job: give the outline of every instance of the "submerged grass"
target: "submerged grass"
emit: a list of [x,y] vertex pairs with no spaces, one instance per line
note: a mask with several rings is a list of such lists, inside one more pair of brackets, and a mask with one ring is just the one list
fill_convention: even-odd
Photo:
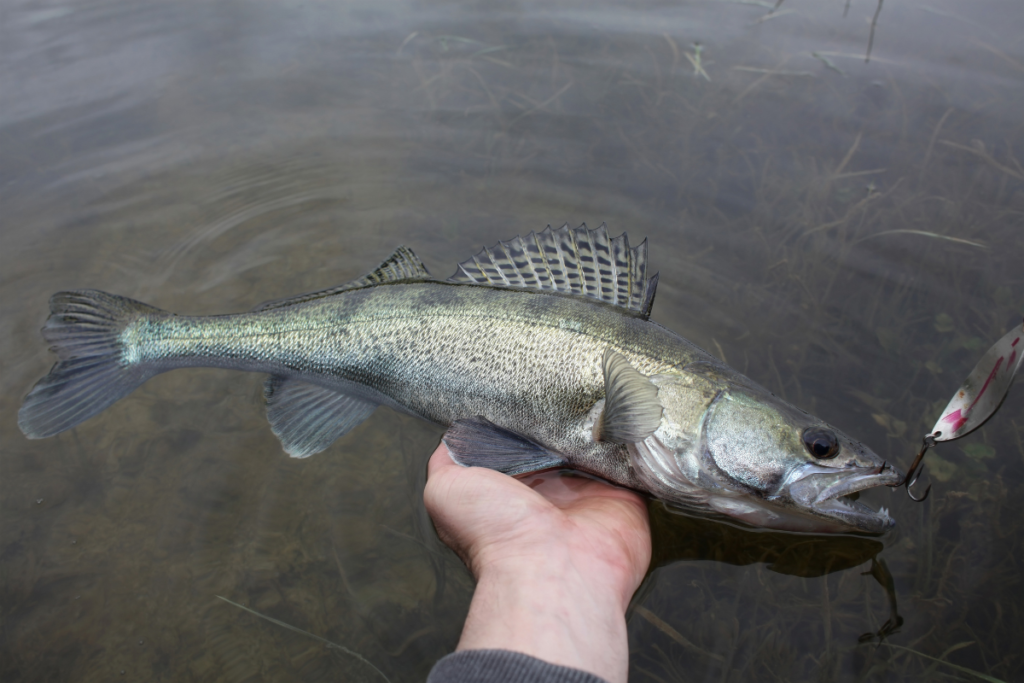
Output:
[[233,606],[276,625],[294,632],[299,633],[322,643],[329,648],[335,649],[345,653],[361,662],[370,668],[388,683],[390,683],[390,679],[373,664],[357,653],[341,645],[337,644],[319,636],[259,612],[217,594],[217,598]]
[[[980,356],[1024,311],[1024,278],[1019,268],[1024,220],[1024,176],[1018,160],[1024,141],[1014,117],[990,117],[985,112],[1014,110],[1014,94],[987,94],[987,105],[964,105],[982,94],[968,84],[954,96],[941,85],[921,80],[875,43],[882,1],[870,6],[868,47],[863,53],[729,44],[684,53],[678,44],[703,45],[682,32],[661,37],[618,35],[555,41],[496,33],[486,40],[511,46],[502,69],[437,56],[425,43],[409,54],[432,119],[459,149],[479,159],[480,175],[455,181],[467,192],[495,198],[490,215],[508,216],[509,234],[478,230],[482,244],[541,226],[529,222],[587,217],[650,239],[662,278],[654,319],[690,337],[777,393],[856,435],[905,469],[944,404]],[[948,669],[1008,681],[1024,672],[1024,659],[1014,641],[1024,630],[1024,600],[1018,587],[1024,516],[1012,502],[1024,495],[1018,391],[988,426],[968,439],[983,441],[992,451],[940,446],[935,490],[923,506],[881,492],[872,503],[890,506],[902,529],[877,557],[892,570],[891,591],[843,564],[795,579],[735,551],[751,540],[723,536],[657,571],[630,624],[637,680],[677,680],[680,671],[697,680],[908,680],[945,675],[902,650],[956,656]],[[579,192],[579,198],[537,199],[525,211],[504,201],[493,188],[514,186],[538,175]],[[517,117],[518,101],[545,101],[547,108],[529,121]],[[882,633],[885,648],[857,644],[865,631]],[[443,148],[420,137],[428,157],[446,159]],[[893,596],[905,621],[897,631],[883,625],[894,616]],[[975,52],[981,70],[1007,70]],[[811,59],[822,68],[813,78],[781,79],[810,72]],[[835,66],[844,57],[859,58],[860,66]],[[692,564],[703,557],[728,564]],[[969,640],[977,649],[950,650]]]
[[935,664],[925,671],[923,678],[926,678],[935,671],[937,666],[945,666],[985,681],[989,683],[1005,683],[1005,681],[974,670],[945,661],[946,656],[957,650],[974,644],[974,641],[967,641],[950,647],[938,658],[927,655],[907,647],[886,643],[886,647],[908,652],[928,660],[935,662]]
[[[10,279],[32,278],[28,304],[23,289],[3,298],[19,351],[4,374],[3,414],[13,416],[30,375],[50,363],[36,333],[53,287],[100,285],[184,312],[222,312],[356,277],[400,242],[415,247],[433,268],[447,269],[482,245],[555,222],[608,221],[611,231],[651,238],[653,267],[662,274],[653,318],[905,467],[947,400],[986,348],[1024,313],[1024,168],[1019,93],[990,85],[1021,74],[1009,47],[958,23],[956,36],[936,35],[914,64],[943,63],[944,37],[965,46],[955,69],[987,76],[962,80],[909,67],[887,40],[902,29],[895,6],[864,65],[867,30],[880,3],[850,4],[849,41],[817,33],[783,40],[770,31],[811,26],[801,18],[747,26],[778,3],[737,1],[717,4],[713,20],[675,21],[607,31],[560,18],[545,24],[476,12],[339,44],[359,48],[347,76],[321,61],[334,49],[302,53],[294,72],[260,82],[239,101],[260,101],[282,92],[288,113],[265,127],[292,135],[253,150],[248,137],[172,172],[146,175],[127,161],[121,185],[105,175],[90,192],[66,180],[61,215],[38,211],[37,233],[67,225],[65,248],[12,265]],[[98,420],[53,441],[27,443],[14,431],[5,450],[4,601],[2,679],[103,680],[125,675],[140,680],[332,680],[379,676],[337,649],[286,629],[263,629],[174,598],[173,584],[204,594],[244,595],[248,605],[352,646],[400,680],[419,680],[456,642],[473,584],[456,557],[439,548],[417,497],[436,429],[383,410],[321,457],[299,462],[283,458],[261,415],[259,378],[199,372],[162,375]],[[629,621],[634,681],[905,681],[974,675],[1008,681],[1024,678],[1022,565],[1024,556],[1024,426],[1020,383],[998,415],[969,440],[933,450],[924,479],[936,485],[924,505],[878,492],[901,525],[885,542],[765,534],[653,512],[658,562]],[[80,144],[47,121],[37,131],[4,140],[51,140],[61,163]],[[902,628],[884,632],[893,610],[888,589],[867,572],[876,557],[889,567]],[[190,92],[159,110],[194,112],[211,94]],[[27,143],[20,158],[49,159]],[[149,130],[145,117],[125,130]]]
[[944,240],[976,247],[984,249],[988,249],[989,245],[974,241],[946,235],[942,235],[931,232],[919,230],[894,229],[871,234],[861,238],[851,244],[857,244],[866,240],[887,235],[900,234],[909,234]]

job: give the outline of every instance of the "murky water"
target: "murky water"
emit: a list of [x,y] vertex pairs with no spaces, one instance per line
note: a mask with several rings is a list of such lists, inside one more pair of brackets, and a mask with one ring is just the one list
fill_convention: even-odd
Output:
[[[0,204],[2,208],[0,460],[0,680],[20,680],[382,680],[355,652],[396,682],[419,680],[456,642],[473,584],[457,559],[437,542],[420,501],[425,458],[441,435],[437,428],[383,409],[320,456],[300,462],[286,458],[263,418],[259,376],[196,369],[159,376],[107,412],[54,439],[29,442],[15,426],[20,399],[53,362],[38,333],[52,291],[92,286],[191,314],[242,311],[264,300],[338,284],[359,275],[404,242],[440,277],[482,245],[552,224],[607,221],[612,232],[650,238],[661,281],[654,317],[785,397],[853,434],[902,467],[984,349],[1024,315],[1024,43],[1020,2],[787,1],[773,13],[761,2],[586,3],[302,2],[14,2],[0,8]],[[883,490],[871,498],[892,508],[899,531],[878,541],[764,534],[676,517],[653,505],[657,563],[630,616],[633,681],[974,680],[968,669],[1009,681],[1023,678],[1024,391],[1018,386],[989,426],[932,454],[925,475],[935,489],[922,506]],[[890,618],[889,597],[870,571],[873,557],[889,568],[904,626],[884,641],[858,642]],[[324,639],[318,640],[240,610],[217,595]]]

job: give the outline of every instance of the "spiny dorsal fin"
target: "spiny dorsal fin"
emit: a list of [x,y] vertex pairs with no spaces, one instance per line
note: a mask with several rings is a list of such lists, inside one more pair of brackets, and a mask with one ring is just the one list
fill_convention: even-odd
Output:
[[661,421],[663,409],[658,399],[658,387],[647,377],[634,368],[626,358],[611,349],[606,349],[602,359],[602,366],[605,382],[606,397],[597,436],[601,440],[619,444],[641,442],[656,431]]
[[646,279],[647,241],[631,250],[626,233],[610,240],[604,224],[592,231],[584,225],[572,230],[567,224],[554,231],[549,225],[544,231],[497,244],[491,248],[486,248],[470,259],[460,263],[450,282],[488,285],[495,287],[531,289],[579,295],[616,305],[635,312],[645,319],[649,316],[657,278]]
[[278,300],[267,301],[255,307],[253,311],[260,311],[288,306],[326,297],[344,291],[395,281],[429,279],[430,275],[425,266],[410,248],[400,246],[376,268],[365,276],[341,285],[327,289]]

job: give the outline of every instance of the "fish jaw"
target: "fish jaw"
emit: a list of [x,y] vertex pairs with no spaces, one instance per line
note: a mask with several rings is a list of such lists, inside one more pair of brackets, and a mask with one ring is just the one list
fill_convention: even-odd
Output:
[[876,510],[853,498],[853,494],[880,486],[893,486],[903,480],[903,474],[894,467],[883,464],[878,467],[849,467],[839,470],[821,467],[810,462],[795,470],[781,492],[780,498],[788,501],[810,517],[819,519],[821,524],[860,533],[883,534],[896,524],[884,506]]

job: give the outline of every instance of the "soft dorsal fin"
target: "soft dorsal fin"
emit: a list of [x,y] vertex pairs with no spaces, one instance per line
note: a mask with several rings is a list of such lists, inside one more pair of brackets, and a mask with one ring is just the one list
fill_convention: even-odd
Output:
[[567,224],[555,231],[549,226],[543,231],[496,244],[493,248],[486,248],[470,259],[460,263],[450,282],[488,285],[494,287],[530,289],[580,295],[622,307],[648,319],[658,276],[647,279],[647,241],[631,250],[626,233],[610,240],[605,224],[591,231],[584,225],[572,230]]
[[663,408],[658,398],[658,387],[647,377],[634,368],[624,356],[608,348],[602,357],[602,366],[605,382],[605,403],[596,435],[599,440],[623,444],[640,442],[655,432],[661,423]]
[[410,280],[422,280],[430,278],[428,270],[412,250],[404,246],[399,246],[393,253],[371,272],[364,276],[341,285],[327,289],[303,294],[292,297],[264,302],[252,310],[259,311],[288,306],[326,297],[344,291],[390,282]]

